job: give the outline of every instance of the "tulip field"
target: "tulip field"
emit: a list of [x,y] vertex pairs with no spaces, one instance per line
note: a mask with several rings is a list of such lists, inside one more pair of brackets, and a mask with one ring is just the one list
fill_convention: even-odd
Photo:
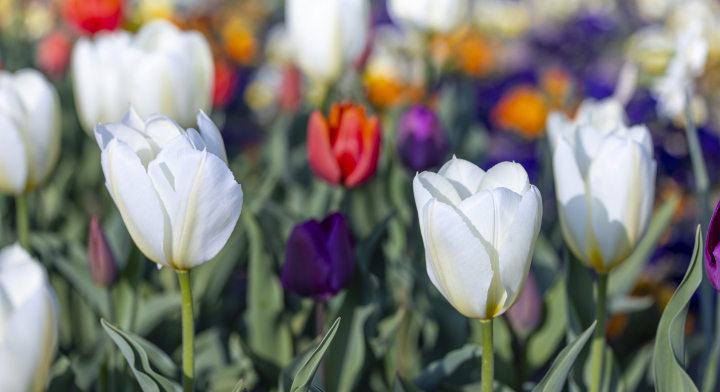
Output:
[[0,0],[0,392],[354,392],[645,392],[720,392],[720,2],[707,0]]

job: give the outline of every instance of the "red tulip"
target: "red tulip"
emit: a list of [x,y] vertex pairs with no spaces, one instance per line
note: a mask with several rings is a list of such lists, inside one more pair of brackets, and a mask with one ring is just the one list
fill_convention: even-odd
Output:
[[92,34],[102,30],[114,30],[121,24],[123,0],[64,0],[62,8],[65,19],[68,23],[72,25],[75,29]]
[[215,63],[213,102],[213,107],[218,108],[225,108],[232,100],[236,92],[236,88],[239,78],[235,69],[225,61],[220,60]]
[[317,176],[333,184],[341,184],[351,189],[363,183],[373,175],[376,170],[381,142],[381,132],[379,120],[375,115],[367,119],[364,107],[349,103],[333,104],[327,120],[319,110],[314,111],[310,117],[307,138],[308,157],[311,168]]
[[52,31],[43,37],[38,44],[36,56],[37,64],[38,68],[51,79],[56,80],[62,79],[65,75],[69,61],[70,55],[72,48],[72,44],[68,35],[61,31]]
[[90,228],[88,238],[88,257],[89,267],[93,281],[100,287],[109,287],[118,279],[118,271],[112,251],[102,229],[99,224],[97,217],[93,216],[90,224]]

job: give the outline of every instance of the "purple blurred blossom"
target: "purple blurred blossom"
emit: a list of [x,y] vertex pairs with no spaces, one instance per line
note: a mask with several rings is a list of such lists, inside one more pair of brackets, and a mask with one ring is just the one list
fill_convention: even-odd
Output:
[[421,172],[440,165],[444,162],[448,149],[448,142],[434,111],[422,105],[414,105],[403,114],[399,122],[397,136],[397,148],[401,162],[412,171]]

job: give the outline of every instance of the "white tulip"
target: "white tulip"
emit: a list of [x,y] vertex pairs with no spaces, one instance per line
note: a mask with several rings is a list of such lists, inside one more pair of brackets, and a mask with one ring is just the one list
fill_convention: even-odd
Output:
[[518,300],[526,282],[536,239],[539,233],[542,216],[542,200],[539,190],[529,183],[527,174],[520,164],[508,162],[499,163],[486,172],[467,161],[453,157],[438,173],[424,172],[416,175],[413,184],[414,196],[420,219],[421,231],[425,246],[427,271],[431,281],[448,301],[461,313],[470,318],[488,320],[504,313]]
[[344,65],[355,63],[362,57],[366,50],[370,33],[370,4],[368,0],[287,0],[286,5],[286,24],[291,41],[294,48],[294,54],[297,65],[311,78],[323,82],[332,82],[340,76]]
[[85,131],[92,135],[95,124],[119,120],[130,103],[135,106],[141,118],[146,119],[153,113],[164,113],[174,118],[184,127],[192,126],[197,110],[209,111],[211,107],[214,76],[214,68],[211,50],[207,41],[198,31],[182,31],[168,21],[156,20],[146,24],[133,36],[124,31],[98,33],[93,41],[83,37],[76,43],[72,56],[72,71],[76,104],[79,118]]
[[446,33],[456,29],[462,26],[467,21],[469,12],[469,0],[388,0],[387,6],[390,17],[397,23],[403,25],[408,25],[421,31]]
[[570,119],[564,112],[556,111],[549,113],[547,120],[547,127],[548,139],[553,150],[554,150],[560,138],[565,137],[569,139],[574,139],[576,131],[580,125],[587,125],[591,126],[603,135],[613,132],[618,128],[624,127],[627,122],[626,114],[622,105],[618,100],[611,98],[599,101],[592,99],[587,99],[583,101],[578,109],[574,119]]
[[[623,121],[616,121],[623,116],[609,116],[601,121],[577,120],[571,124],[548,120],[548,134],[557,136],[554,142],[553,163],[559,215],[564,238],[571,251],[584,263],[602,273],[606,273],[627,258],[647,230],[653,208],[656,165],[653,155],[653,146],[649,130],[644,126],[635,126],[628,128]],[[600,104],[615,107],[611,100]],[[616,124],[609,128],[610,123]]]
[[102,151],[102,165],[106,181],[106,186],[117,206],[132,238],[140,250],[152,261],[182,271],[195,267],[214,257],[226,243],[238,220],[242,208],[243,192],[227,165],[227,158],[222,138],[215,124],[201,111],[197,116],[198,129],[183,129],[169,117],[151,114],[145,123],[131,106],[120,123],[108,123],[95,126],[95,134]]
[[46,181],[54,169],[58,157],[61,138],[61,119],[59,99],[56,90],[37,70],[23,69],[13,74],[5,71],[0,71],[0,192],[16,196],[23,195]]
[[50,367],[54,359],[58,344],[58,328],[59,312],[55,295],[48,281],[47,274],[43,265],[32,258],[20,245],[16,244],[0,249],[0,392],[37,392],[45,390],[49,381]]

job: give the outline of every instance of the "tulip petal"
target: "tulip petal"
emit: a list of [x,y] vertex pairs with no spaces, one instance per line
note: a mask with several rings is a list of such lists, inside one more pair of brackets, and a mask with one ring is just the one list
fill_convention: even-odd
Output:
[[20,131],[10,119],[2,114],[0,114],[0,153],[0,191],[13,195],[20,195],[24,193],[26,189],[28,172],[28,159],[24,143]]
[[307,151],[309,163],[314,173],[321,178],[333,184],[339,184],[341,179],[341,171],[332,151],[330,139],[330,132],[329,127],[325,118],[319,111],[314,111],[310,117],[308,126],[307,143]]
[[515,304],[520,297],[528,275],[536,238],[539,234],[542,218],[542,200],[539,190],[533,185],[530,191],[526,192],[521,200],[508,231],[508,235],[500,249],[499,273],[502,284],[507,293],[508,298],[499,314],[501,314]]
[[321,224],[324,230],[327,234],[326,242],[329,259],[332,263],[332,267],[329,284],[331,294],[336,294],[349,283],[352,278],[354,273],[355,263],[354,251],[349,227],[346,219],[340,214],[333,214],[326,218]]
[[548,116],[546,122],[546,126],[548,137],[552,151],[556,150],[557,142],[561,137],[565,137],[572,141],[571,135],[575,127],[572,122],[565,113],[558,111],[553,111]]
[[163,149],[169,141],[180,135],[184,135],[185,131],[170,117],[162,115],[152,115],[147,120],[144,131],[157,145],[161,149]]
[[214,76],[215,70],[212,52],[207,40],[200,32],[194,31],[184,31],[184,39],[187,47],[186,52],[190,54],[190,59],[193,63],[194,78],[198,84],[198,88],[194,96],[197,108],[193,110],[210,111],[212,107],[212,95],[214,87]]
[[[381,134],[379,121],[377,117],[373,116],[365,122],[365,127],[361,130],[362,134],[362,151],[358,161],[354,169],[345,180],[345,185],[349,188],[359,185],[366,181],[375,173],[379,156],[381,141]],[[344,117],[348,117],[347,113]]]
[[198,131],[192,128],[186,129],[186,136],[191,142],[193,148],[200,151],[207,150],[207,147],[204,140],[198,132]]
[[197,122],[200,133],[206,145],[209,152],[217,156],[227,164],[228,162],[226,151],[223,139],[219,130],[212,120],[207,115],[204,111],[200,110],[200,112],[197,116]]
[[168,265],[163,253],[163,235],[164,231],[163,216],[159,200],[148,176],[140,160],[128,145],[114,138],[102,152],[102,165],[106,180],[106,186],[112,197],[134,242],[143,253],[150,259],[159,264]]
[[453,207],[433,199],[424,206],[422,223],[425,227],[426,238],[425,243],[426,263],[429,276],[432,282],[451,304],[462,314],[469,318],[486,319],[486,302],[493,277],[493,272],[489,257],[479,239],[474,236],[462,218]]
[[242,208],[243,194],[241,187],[235,180],[233,174],[224,162],[217,156],[192,149],[180,149],[178,153],[178,166],[175,177],[175,192],[179,209],[173,221],[173,257],[171,262],[176,269],[188,270],[213,258],[224,246],[236,225]]
[[335,0],[287,0],[286,5],[286,22],[295,52],[296,63],[311,78],[324,81],[332,81],[340,75],[343,60],[341,20],[338,16],[340,4]]
[[598,151],[603,142],[605,136],[592,126],[588,125],[579,126],[575,135],[575,158],[582,177],[587,179],[587,174],[590,166]]
[[422,211],[423,208],[431,198],[436,198],[441,202],[454,207],[460,204],[462,200],[455,188],[448,179],[438,174],[430,172],[423,172],[416,175],[413,184],[415,200],[418,211]]
[[144,132],[145,122],[140,116],[132,105],[130,105],[128,110],[123,116],[121,120],[122,124],[132,128],[139,131]]
[[13,82],[27,112],[32,113],[27,130],[31,147],[29,151],[33,164],[29,166],[28,181],[33,187],[44,183],[54,168],[59,154],[61,132],[60,131],[60,108],[59,99],[55,90],[39,71],[31,69],[24,69],[15,73]]
[[518,163],[505,161],[497,164],[488,170],[483,177],[478,187],[477,192],[489,189],[500,188],[506,188],[520,195],[525,194],[530,188],[529,178],[524,168]]
[[303,296],[307,296],[323,298],[328,295],[327,288],[331,272],[330,257],[323,241],[325,234],[318,221],[311,220],[294,227],[287,241],[285,263],[282,268],[281,279],[284,290]]
[[565,138],[559,138],[553,157],[553,167],[555,179],[555,186],[558,205],[558,211],[565,240],[568,246],[577,257],[589,264],[589,255],[585,252],[587,237],[595,235],[588,230],[589,208],[585,192],[585,183],[582,177],[573,152],[570,145]]
[[96,124],[95,131],[95,137],[101,149],[106,149],[111,140],[116,138],[120,141],[126,143],[135,153],[140,159],[143,166],[147,167],[150,162],[155,158],[156,151],[159,151],[159,147],[153,142],[147,139],[144,134],[121,123]]
[[605,140],[590,168],[588,179],[591,199],[592,227],[597,238],[603,260],[604,273],[626,258],[631,252],[637,236],[639,224],[639,203],[641,196],[640,179],[638,175],[640,160],[639,155],[643,148],[629,139],[617,136],[609,136]]
[[364,53],[369,41],[370,19],[370,2],[366,0],[339,0],[339,6],[341,11],[339,12],[342,41],[342,47],[344,51],[344,59],[347,64],[351,64],[358,60]]
[[80,38],[75,45],[73,50],[71,63],[73,78],[75,103],[77,110],[79,119],[84,129],[87,133],[91,132],[101,115],[101,106],[100,90],[103,86],[100,82],[100,68],[98,56],[92,43],[86,38]]
[[481,181],[486,172],[467,160],[456,158],[454,155],[451,160],[444,164],[438,172],[438,174],[446,178],[455,188],[460,198],[464,200],[477,192]]

